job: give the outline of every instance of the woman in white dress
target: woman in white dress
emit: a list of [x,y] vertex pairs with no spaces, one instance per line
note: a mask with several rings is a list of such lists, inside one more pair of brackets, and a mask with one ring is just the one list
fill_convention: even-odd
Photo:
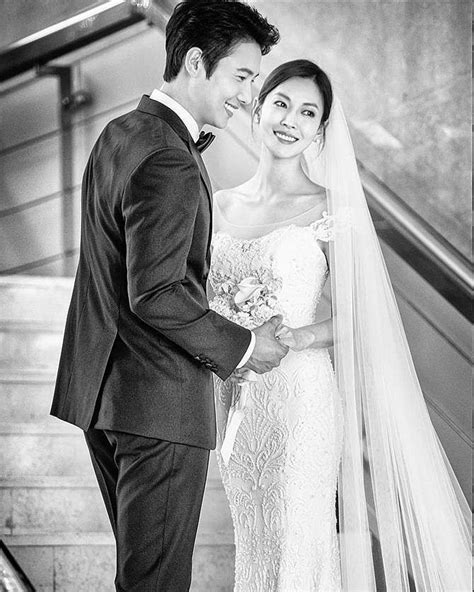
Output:
[[[319,592],[376,590],[369,527],[369,513],[380,540],[385,588],[394,592],[409,590],[410,578],[418,590],[470,590],[466,504],[431,425],[411,361],[391,289],[360,184],[350,139],[339,103],[334,99],[329,78],[319,67],[306,59],[285,63],[270,74],[262,86],[253,115],[261,140],[261,153],[256,175],[240,186],[215,195],[213,254],[210,281],[214,295],[210,307],[238,323],[253,328],[277,313],[284,317],[279,336],[291,349],[278,368],[261,376],[238,375],[224,383],[217,380],[218,461],[232,514],[236,542],[235,592]],[[317,312],[330,267],[334,320],[318,321]],[[338,488],[342,536],[337,535],[335,501]],[[335,342],[336,376],[327,349]],[[369,483],[374,501],[369,505],[364,490]],[[443,519],[433,520],[433,512],[442,513]],[[369,470],[364,473],[363,454]]]

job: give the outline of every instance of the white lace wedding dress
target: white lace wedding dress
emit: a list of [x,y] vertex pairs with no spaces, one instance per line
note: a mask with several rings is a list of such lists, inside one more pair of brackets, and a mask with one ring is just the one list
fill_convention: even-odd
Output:
[[[229,408],[243,395],[239,386],[216,379],[216,400],[218,431],[218,461],[233,520],[236,547],[235,592],[331,592],[341,590],[338,542],[336,530],[335,499],[342,440],[342,408],[329,355],[326,349],[308,349],[301,352],[290,351],[278,368],[247,383],[245,389],[244,417],[238,429],[229,463],[225,464],[219,451],[224,439]],[[326,258],[317,241],[331,240],[331,218],[325,215],[320,221],[304,227],[293,225],[279,228],[259,238],[243,240],[220,231],[214,235],[210,280],[214,295],[210,307],[234,321],[251,328],[278,313],[283,315],[285,324],[294,327],[315,323],[315,314],[328,273]]]

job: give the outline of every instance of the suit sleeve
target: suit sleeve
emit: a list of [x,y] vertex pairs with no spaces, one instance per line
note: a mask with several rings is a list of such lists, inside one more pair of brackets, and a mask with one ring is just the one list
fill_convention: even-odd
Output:
[[187,285],[186,272],[199,202],[200,172],[192,156],[185,151],[173,148],[164,148],[150,155],[132,174],[124,192],[123,208],[126,248],[127,282],[131,310],[141,319],[224,379],[234,370],[248,348],[251,337],[250,332],[203,306],[202,299],[196,299]]

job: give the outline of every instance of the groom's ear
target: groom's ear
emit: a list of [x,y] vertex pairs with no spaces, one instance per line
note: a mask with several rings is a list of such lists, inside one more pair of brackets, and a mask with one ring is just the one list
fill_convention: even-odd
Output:
[[201,70],[204,66],[202,58],[202,50],[197,47],[191,47],[187,52],[185,56],[184,62],[184,66],[187,72],[191,77],[196,78],[200,74]]

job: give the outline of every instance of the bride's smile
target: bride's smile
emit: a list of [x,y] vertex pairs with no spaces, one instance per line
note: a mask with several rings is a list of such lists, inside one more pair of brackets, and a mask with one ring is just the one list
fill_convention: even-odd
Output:
[[269,94],[257,115],[262,142],[266,149],[276,158],[291,158],[300,154],[316,139],[320,126],[323,113],[324,102],[320,91],[310,79],[295,77],[280,84]]

